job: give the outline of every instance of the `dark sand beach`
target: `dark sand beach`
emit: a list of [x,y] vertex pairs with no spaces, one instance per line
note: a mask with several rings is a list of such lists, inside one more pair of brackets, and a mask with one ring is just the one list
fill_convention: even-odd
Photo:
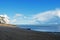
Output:
[[0,40],[60,40],[60,32],[58,36],[58,34],[54,34],[53,32],[41,32],[35,31],[24,29],[19,28],[15,27],[11,28],[13,27],[8,27],[0,26]]

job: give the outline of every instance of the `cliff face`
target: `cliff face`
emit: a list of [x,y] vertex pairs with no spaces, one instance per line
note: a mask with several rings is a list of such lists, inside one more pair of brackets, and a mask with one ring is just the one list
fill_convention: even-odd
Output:
[[0,23],[9,24],[10,21],[7,15],[0,15]]
[[6,27],[0,27],[0,40],[58,40],[59,39],[60,40],[59,36],[60,37],[59,35],[55,35],[54,33],[48,32],[40,32],[29,30],[18,28]]

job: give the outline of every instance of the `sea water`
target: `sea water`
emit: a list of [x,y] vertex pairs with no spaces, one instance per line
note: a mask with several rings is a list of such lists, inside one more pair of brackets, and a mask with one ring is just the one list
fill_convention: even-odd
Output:
[[46,26],[34,25],[17,25],[17,27],[26,29],[30,29],[35,31],[39,31],[50,32],[60,32],[60,26],[56,26],[54,25],[50,26]]

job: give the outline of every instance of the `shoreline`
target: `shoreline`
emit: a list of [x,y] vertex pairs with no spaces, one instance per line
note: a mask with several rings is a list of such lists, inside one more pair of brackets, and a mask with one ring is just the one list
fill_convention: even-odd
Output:
[[0,26],[11,27],[16,27],[16,25],[10,24],[0,24]]

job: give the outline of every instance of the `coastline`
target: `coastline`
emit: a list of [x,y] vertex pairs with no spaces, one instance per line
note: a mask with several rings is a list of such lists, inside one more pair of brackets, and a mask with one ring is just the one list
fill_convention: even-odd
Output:
[[16,27],[16,25],[10,24],[0,24],[0,26],[9,27]]
[[[52,32],[45,32],[39,31],[41,32],[36,31],[28,30],[20,28],[16,28],[17,26],[16,25],[8,24],[0,24],[0,40],[58,40],[59,39],[60,40],[59,36],[60,38],[60,35],[55,34]],[[2,26],[3,26],[3,27],[2,28]],[[59,34],[60,34],[60,33],[59,32]]]

